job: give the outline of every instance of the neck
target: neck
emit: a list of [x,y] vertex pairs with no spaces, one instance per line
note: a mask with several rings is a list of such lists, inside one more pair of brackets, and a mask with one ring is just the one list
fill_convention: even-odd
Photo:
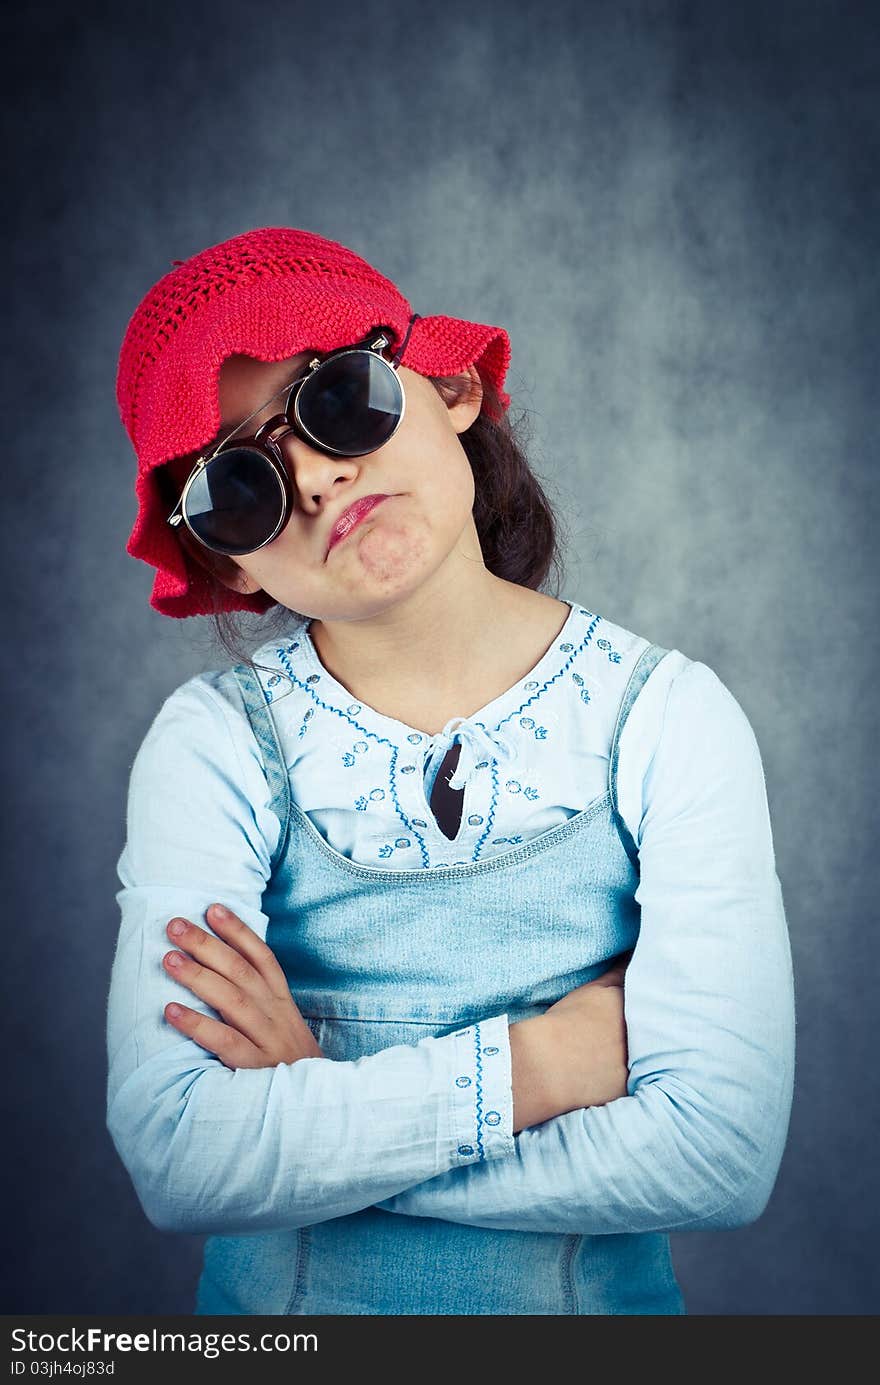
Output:
[[399,704],[412,698],[415,690],[422,690],[427,703],[444,704],[480,687],[487,673],[497,665],[506,640],[521,623],[526,602],[534,599],[534,594],[491,574],[481,563],[462,565],[452,574],[438,571],[431,580],[392,607],[360,620],[312,621],[308,630],[319,657],[330,673],[356,696],[372,705]]

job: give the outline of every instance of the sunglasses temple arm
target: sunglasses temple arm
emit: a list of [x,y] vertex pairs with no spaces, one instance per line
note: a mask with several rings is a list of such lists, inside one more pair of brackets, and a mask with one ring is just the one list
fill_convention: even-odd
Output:
[[415,312],[410,318],[406,333],[402,342],[398,350],[395,354],[390,363],[394,369],[399,365],[407,345],[415,321],[422,316]]

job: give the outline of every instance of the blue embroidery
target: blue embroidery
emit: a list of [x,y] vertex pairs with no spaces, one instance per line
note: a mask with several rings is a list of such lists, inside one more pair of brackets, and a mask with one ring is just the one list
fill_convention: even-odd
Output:
[[410,838],[402,837],[396,839],[393,845],[384,844],[380,849],[378,853],[381,859],[385,859],[392,854],[395,849],[406,848],[411,845]]
[[597,647],[609,652],[608,657],[610,661],[617,663],[621,663],[621,655],[613,649],[611,643],[605,638],[597,640]]
[[514,717],[519,717],[531,704],[535,702],[559,679],[566,673],[574,659],[585,649],[592,639],[593,633],[600,618],[584,610],[579,613],[592,616],[592,621],[587,632],[579,646],[575,647],[571,645],[567,646],[572,652],[564,665],[551,677],[538,687],[538,691],[500,722],[495,729],[499,731],[506,721]]
[[[400,822],[417,840],[423,868],[432,865],[424,836],[435,824],[418,817],[410,819],[397,794],[396,772],[409,776],[417,770],[414,764],[399,765],[401,747],[392,740],[365,727],[354,719],[364,705],[353,701],[344,711],[321,698],[316,689],[321,680],[321,673],[312,673],[299,678],[293,672],[288,656],[300,648],[301,641],[297,640],[274,650],[281,664],[286,668],[290,683],[308,693],[314,705],[305,712],[298,734],[301,738],[318,707],[337,716],[366,739],[355,742],[341,754],[341,762],[348,769],[357,764],[356,756],[368,752],[371,742],[389,747],[388,793]],[[535,740],[547,743],[550,733],[546,725],[537,725],[533,717],[524,714],[555,683],[569,672],[571,665],[593,640],[600,616],[578,606],[577,613],[589,619],[590,625],[579,645],[566,641],[558,647],[568,657],[564,665],[542,682],[533,678],[521,685],[530,695],[497,725],[499,731],[511,720],[518,719],[521,730],[532,733]],[[492,789],[485,816],[472,812],[466,819],[468,827],[482,826],[483,830],[474,845],[471,861],[479,861],[484,843],[515,844],[523,841],[522,833],[507,837],[490,838],[499,804],[500,786],[497,760],[491,760]],[[506,792],[533,802],[542,797],[536,787],[513,777],[505,782]],[[385,801],[386,790],[374,787],[368,794],[359,794],[355,801],[356,811],[366,812],[371,803]],[[378,854],[383,860],[395,850],[412,845],[409,836],[392,839],[379,849]],[[571,671],[582,701],[586,704],[592,699],[581,674]],[[620,656],[606,638],[595,641],[612,662],[620,662]],[[429,739],[423,733],[409,731],[406,738],[409,745],[419,745]],[[272,699],[271,687],[280,682],[281,674],[273,674],[264,690],[267,701]],[[474,768],[484,770],[490,766],[490,760],[481,760]],[[466,865],[468,861],[455,861],[452,865]],[[484,722],[476,722],[483,730],[487,730]]]
[[[492,789],[486,824],[483,832],[475,844],[472,861],[476,861],[479,857],[483,845],[492,829],[499,795],[497,762],[493,761],[490,768],[492,780]],[[479,767],[484,767],[487,762],[481,762]]]
[[358,741],[353,744],[351,751],[347,751],[342,755],[341,760],[342,764],[348,768],[356,763],[355,755],[359,754],[363,754],[367,752],[369,748],[366,742],[362,741]]
[[471,1077],[463,1075],[456,1078],[456,1086],[463,1088],[471,1085]]
[[477,1144],[479,1152],[479,1160],[485,1160],[485,1154],[482,1141],[481,1125],[482,1121],[482,1065],[480,1031],[480,1025],[478,1021],[474,1026],[475,1031],[476,1083],[476,1094],[475,1098],[477,1127]]
[[[383,744],[389,747],[391,752],[390,777],[390,790],[395,809],[404,826],[409,829],[411,825],[399,801],[394,784],[394,771],[399,751],[395,743],[386,737],[381,736],[353,721],[349,714],[329,704],[319,697],[312,687],[294,674],[286,655],[288,651],[283,647],[275,651],[277,656],[284,665],[293,683],[308,693],[316,705],[345,721],[350,721],[357,731],[379,744]],[[419,846],[423,867],[428,868],[431,864],[424,840],[419,833],[415,833]]]

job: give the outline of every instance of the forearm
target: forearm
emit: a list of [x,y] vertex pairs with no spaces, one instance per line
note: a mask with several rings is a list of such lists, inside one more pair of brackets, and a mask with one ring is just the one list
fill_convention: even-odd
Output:
[[569,1109],[561,1100],[556,1073],[556,1059],[542,1015],[511,1024],[509,1028],[513,1114],[513,1131],[516,1135],[525,1128],[537,1125]]
[[[501,1164],[449,1172],[379,1204],[390,1211],[502,1229],[587,1234],[727,1228],[757,1219],[769,1199],[782,1158],[793,1092],[795,1033],[793,981],[780,899],[763,922],[768,937],[749,964],[732,973],[734,940],[729,957],[703,955],[702,984],[696,967],[692,983],[678,994],[666,979],[674,974],[675,958],[636,957],[628,972],[628,1028],[632,1047],[626,1096],[602,1104],[571,1110],[526,1127],[530,1109],[515,1101],[516,1154]],[[539,1101],[548,1098],[540,1071],[535,1079]],[[526,1038],[525,1022],[512,1028],[512,1051],[517,1051],[517,1029]]]
[[[292,1228],[348,1214],[454,1167],[512,1154],[509,1114],[495,1127],[482,1121],[474,1105],[474,1089],[456,1086],[456,1075],[475,1075],[478,1060],[482,1066],[481,1099],[491,1111],[507,1111],[503,1037],[507,1028],[506,1015],[472,1025],[456,1035],[388,1049],[352,1062],[310,1058],[272,1068],[231,1070],[216,1062],[194,1058],[191,1043],[175,1042],[126,1075],[108,1100],[107,1125],[149,1220],[162,1229],[211,1234]],[[496,1069],[480,1049],[495,1038]]]
[[707,667],[693,663],[670,688],[661,736],[647,768],[639,769],[641,816],[630,814],[639,854],[640,931],[624,986],[628,1058],[627,1096],[573,1111],[519,1131],[514,1158],[492,1166],[449,1172],[380,1205],[389,1210],[492,1227],[590,1234],[720,1228],[745,1224],[759,1216],[770,1197],[784,1150],[793,1093],[795,1049],[795,1016],[792,962],[781,889],[776,870],[763,769],[752,727],[731,694]]
[[[107,1016],[108,1061],[107,1126],[148,1218],[159,1228],[208,1234],[293,1228],[348,1214],[454,1167],[513,1154],[510,1060],[507,1014],[493,1016],[416,1044],[400,1043],[348,1062],[315,1057],[263,1068],[232,1070],[194,1041],[177,1033],[163,1016],[167,1001],[182,997],[160,962],[167,946],[160,921],[179,913],[191,918],[204,917],[204,900],[176,887],[168,892],[136,887],[119,891],[123,917],[112,973]],[[188,993],[187,1003],[210,1014],[210,1006]],[[247,910],[247,923],[264,931],[260,917]]]

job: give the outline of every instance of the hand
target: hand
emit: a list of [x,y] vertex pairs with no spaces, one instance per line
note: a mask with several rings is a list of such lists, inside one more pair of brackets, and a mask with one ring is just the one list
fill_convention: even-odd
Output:
[[623,1014],[623,979],[632,952],[625,954],[601,976],[569,992],[540,1015],[509,1025],[513,1098],[514,1135],[522,1129],[577,1109],[603,1104],[625,1095],[628,1073],[626,1031]]
[[[185,919],[172,919],[165,930],[173,943],[190,954],[169,951],[163,959],[167,974],[183,984],[225,1018],[225,1024],[201,1012],[172,1003],[165,1007],[164,1016],[174,1027],[217,1056],[230,1069],[272,1067],[304,1058],[325,1056],[292,997],[285,975],[269,945],[230,910],[223,916],[216,904],[210,906],[210,925],[221,937],[215,937]],[[173,930],[183,924],[182,933]]]
[[556,1057],[555,1074],[559,1102],[568,1110],[603,1104],[627,1095],[628,1065],[627,1034],[624,1013],[624,985],[626,968],[632,955],[632,950],[624,954],[600,976],[568,993],[547,1009],[540,1018],[552,1040]]

